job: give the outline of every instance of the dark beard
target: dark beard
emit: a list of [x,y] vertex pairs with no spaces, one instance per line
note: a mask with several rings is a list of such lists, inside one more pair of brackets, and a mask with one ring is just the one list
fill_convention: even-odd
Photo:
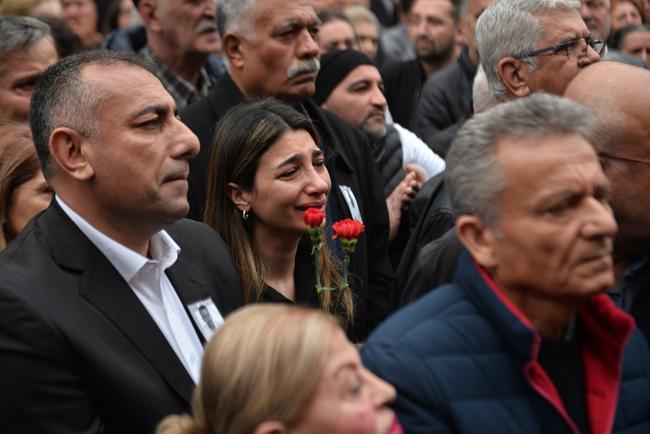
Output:
[[449,44],[440,50],[436,49],[424,54],[418,54],[418,59],[425,63],[433,65],[443,64],[450,61],[455,49],[456,45],[455,38],[451,38]]

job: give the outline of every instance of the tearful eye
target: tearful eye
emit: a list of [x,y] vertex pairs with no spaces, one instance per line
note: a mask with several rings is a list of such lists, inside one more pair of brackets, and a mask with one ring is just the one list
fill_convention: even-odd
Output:
[[285,179],[290,178],[296,174],[297,173],[297,169],[293,168],[294,169],[290,169],[280,174],[279,176],[281,179]]

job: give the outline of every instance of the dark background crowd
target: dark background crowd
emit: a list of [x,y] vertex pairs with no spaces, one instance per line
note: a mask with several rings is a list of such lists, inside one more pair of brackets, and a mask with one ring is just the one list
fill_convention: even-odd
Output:
[[650,1],[639,0],[0,0],[0,420],[6,433],[258,433],[650,433],[650,140]]

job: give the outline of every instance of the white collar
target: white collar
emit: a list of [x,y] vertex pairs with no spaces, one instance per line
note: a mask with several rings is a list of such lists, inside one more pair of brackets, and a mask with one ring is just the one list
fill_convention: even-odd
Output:
[[55,194],[55,199],[66,214],[81,231],[102,253],[111,263],[126,282],[130,282],[139,270],[149,261],[157,262],[163,271],[173,265],[176,260],[181,249],[166,231],[162,230],[153,235],[149,243],[149,253],[153,259],[145,257],[105,235],[94,227],[65,203],[59,196]]

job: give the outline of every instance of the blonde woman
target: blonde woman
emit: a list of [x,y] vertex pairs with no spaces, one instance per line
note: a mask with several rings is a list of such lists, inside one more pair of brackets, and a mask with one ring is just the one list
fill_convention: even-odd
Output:
[[193,407],[194,417],[182,416],[169,416],[158,426],[157,434],[396,434],[403,432],[393,413],[387,406],[395,397],[395,389],[363,368],[356,349],[347,339],[335,320],[319,311],[287,305],[266,305],[248,306],[228,317],[206,348],[201,373],[201,381],[195,393]]

